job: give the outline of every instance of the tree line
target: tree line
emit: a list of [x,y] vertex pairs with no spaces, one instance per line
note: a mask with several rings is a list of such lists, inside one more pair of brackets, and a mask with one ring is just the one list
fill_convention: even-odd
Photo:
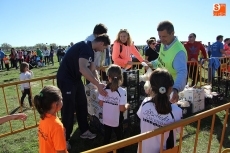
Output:
[[35,50],[37,48],[44,49],[46,47],[53,46],[53,48],[55,51],[58,47],[59,46],[55,43],[48,44],[46,43],[37,43],[36,45],[32,46],[26,46],[14,47],[14,46],[12,47],[12,45],[7,43],[2,43],[0,48],[4,51],[7,52],[9,52],[11,48],[14,48],[17,50],[18,49],[31,50]]

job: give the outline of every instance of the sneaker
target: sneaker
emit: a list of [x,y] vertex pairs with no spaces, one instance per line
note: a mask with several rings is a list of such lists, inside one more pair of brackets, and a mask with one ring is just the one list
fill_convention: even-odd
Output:
[[81,138],[86,139],[94,139],[96,136],[96,134],[91,133],[88,129],[86,132],[80,135]]
[[70,146],[69,141],[66,141],[66,146],[67,150],[70,150],[71,148],[71,144]]

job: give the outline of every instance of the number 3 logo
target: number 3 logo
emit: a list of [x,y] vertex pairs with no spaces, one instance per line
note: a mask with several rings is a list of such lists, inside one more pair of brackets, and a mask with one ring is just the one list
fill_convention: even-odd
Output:
[[213,7],[213,11],[219,11],[221,6],[219,5],[221,4],[214,4]]

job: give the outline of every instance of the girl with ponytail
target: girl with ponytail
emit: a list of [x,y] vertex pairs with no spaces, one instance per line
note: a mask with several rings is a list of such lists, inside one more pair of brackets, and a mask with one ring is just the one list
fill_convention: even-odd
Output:
[[39,152],[42,153],[68,153],[65,138],[65,130],[62,123],[59,119],[57,115],[57,112],[61,110],[63,104],[62,103],[62,96],[61,92],[58,87],[52,86],[45,86],[40,92],[39,94],[34,97],[34,103],[35,107],[40,115],[40,120],[38,129],[39,141]]
[[[140,107],[137,113],[137,114],[140,119],[141,134],[142,133],[149,132],[172,123],[181,119],[182,117],[182,111],[177,105],[173,104],[170,103],[169,99],[173,88],[174,82],[172,77],[167,70],[158,68],[154,71],[153,71],[150,77],[151,93],[151,97],[149,97],[145,98]],[[157,135],[157,136],[151,138],[144,141],[143,140],[142,147],[142,152],[147,153],[158,153],[160,152],[161,144],[161,135]],[[163,150],[169,149],[167,147],[167,146],[169,135],[170,132],[166,132],[164,133],[164,137]],[[172,141],[174,141],[173,146],[175,143],[175,135]]]
[[[108,93],[106,97],[101,95],[99,95],[99,103],[103,108],[103,121],[105,134],[104,135],[104,144],[108,144],[110,141],[112,130],[116,133],[117,140],[121,140],[123,137],[123,130],[122,126],[123,118],[123,112],[124,112],[129,108],[129,104],[127,102],[127,96],[126,91],[124,88],[120,87],[122,83],[123,80],[121,67],[116,65],[112,65],[107,69],[107,74],[109,82],[105,89]],[[118,151],[122,153],[122,150]]]

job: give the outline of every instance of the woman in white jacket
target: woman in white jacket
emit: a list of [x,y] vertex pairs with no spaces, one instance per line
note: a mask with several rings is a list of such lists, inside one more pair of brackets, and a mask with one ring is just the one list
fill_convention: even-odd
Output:
[[50,56],[50,52],[47,48],[46,46],[44,51],[43,51],[45,63],[45,65],[49,65],[49,64],[50,60],[49,62],[50,57],[48,56]]

